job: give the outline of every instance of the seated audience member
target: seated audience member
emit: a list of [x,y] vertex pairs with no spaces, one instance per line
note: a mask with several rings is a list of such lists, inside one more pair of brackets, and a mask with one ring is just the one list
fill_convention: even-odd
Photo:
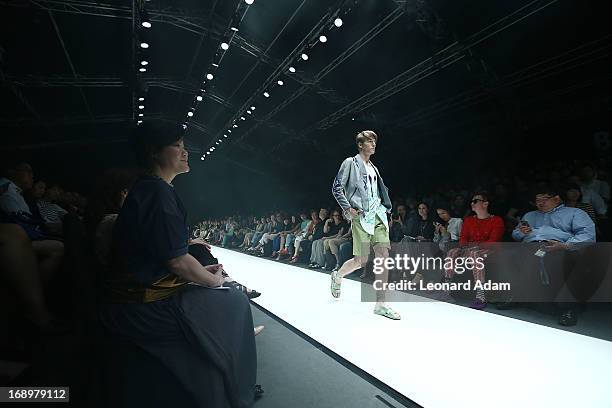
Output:
[[587,203],[582,202],[582,195],[580,186],[576,184],[567,184],[564,189],[564,205],[567,207],[578,208],[586,212],[595,224],[597,225],[597,215],[592,205]]
[[[326,246],[325,244],[328,240],[338,238],[344,234],[344,232],[348,230],[348,225],[344,219],[340,210],[334,210],[332,213],[332,217],[326,220],[323,227],[323,237],[320,239],[313,242],[311,254],[311,261],[310,268],[320,268],[325,266],[325,252]],[[332,265],[329,269],[333,269]]]
[[[308,241],[302,243],[302,250],[304,254],[304,261],[309,260],[309,266],[314,264],[312,257],[312,248],[315,242],[321,240],[325,236],[325,232],[326,221],[328,220],[329,212],[326,208],[321,208],[319,211],[319,217],[320,223],[315,225],[313,233],[307,237]],[[319,246],[318,242],[316,245]]]
[[442,251],[445,253],[449,250],[451,244],[459,241],[463,223],[463,220],[459,218],[450,217],[450,211],[446,206],[438,205],[436,209],[438,217],[441,222],[434,222],[435,228],[433,241],[437,243]]
[[389,234],[391,242],[400,242],[404,237],[407,233],[408,222],[409,218],[406,207],[406,206],[401,204],[397,206],[397,215],[393,215],[391,221]]
[[[593,221],[583,209],[569,207],[564,205],[558,192],[547,186],[540,186],[535,196],[537,210],[526,213],[512,235],[515,240],[525,243],[525,247],[520,248],[520,254],[512,253],[508,255],[507,266],[512,271],[516,270],[522,276],[532,276],[534,271],[539,271],[541,283],[547,286],[554,285],[557,293],[565,283],[570,290],[578,292],[580,284],[588,278],[583,276],[578,276],[578,270],[574,267],[583,250],[596,240],[595,225]],[[575,325],[577,321],[577,312],[576,303],[560,303],[561,311],[559,318],[559,324],[567,326]],[[557,281],[558,276],[550,276],[549,271],[553,273],[562,271],[563,276],[562,280]],[[512,295],[517,295],[518,291],[514,289]],[[537,251],[539,256],[533,256]]]
[[592,205],[596,213],[597,217],[602,219],[606,218],[607,206],[605,202],[598,192],[592,189],[584,187],[580,183],[580,178],[577,176],[570,176],[568,180],[570,184],[576,184],[580,185],[580,188],[582,197],[581,202],[583,203]]
[[50,275],[46,275],[40,269],[38,260],[31,241],[23,228],[17,224],[0,222],[0,283],[12,288],[21,304],[23,316],[27,327],[40,334],[64,334],[68,328],[65,323],[53,316],[47,307],[44,291],[44,283],[50,279]]
[[458,218],[462,219],[469,214],[469,209],[463,194],[456,194],[451,204],[451,216],[454,218]]
[[411,218],[408,222],[406,229],[406,236],[408,240],[415,241],[426,241],[430,242],[433,241],[435,230],[434,225],[429,213],[429,206],[424,202],[418,203],[418,216]]
[[[302,242],[308,241],[310,236],[314,233],[315,226],[321,222],[316,210],[311,210],[310,215],[310,219],[305,229],[303,228],[301,232],[296,235],[294,243],[294,253],[289,262],[292,263],[297,263],[299,259],[299,255],[301,248]],[[304,226],[304,222],[300,225]]]
[[253,236],[260,224],[260,220],[255,220],[254,223],[254,228],[251,226],[247,227],[244,235],[242,243],[237,247],[240,249],[244,249],[248,248],[249,245],[250,247],[250,242]]
[[[251,407],[255,396],[256,354],[251,311],[248,297],[236,290],[211,290],[223,286],[222,264],[204,266],[188,252],[189,239],[186,212],[181,200],[171,183],[176,176],[189,171],[188,154],[183,145],[180,125],[146,123],[138,129],[136,148],[137,155],[146,172],[131,188],[113,227],[112,248],[112,266],[107,281],[107,302],[102,305],[100,319],[107,331],[120,338],[135,343],[152,355],[160,359],[199,406],[232,407]],[[173,357],[177,348],[193,350],[193,359],[187,361]],[[202,383],[202,374],[207,380]]]
[[289,256],[293,243],[295,239],[295,235],[301,231],[302,227],[302,223],[308,222],[307,217],[305,213],[301,213],[299,219],[296,216],[292,216],[288,231],[281,232],[280,249],[275,255],[273,252],[273,256],[276,256],[276,260],[280,260],[284,258]]
[[273,258],[276,258],[278,254],[284,246],[285,239],[287,234],[291,232],[295,226],[289,217],[285,216],[286,217],[282,217],[282,222],[281,227],[279,232],[272,240],[272,252],[270,256]]
[[[478,258],[485,259],[490,252],[486,245],[492,243],[501,242],[504,232],[504,223],[501,217],[490,214],[488,210],[489,204],[488,196],[484,191],[473,195],[471,202],[472,211],[476,214],[464,218],[459,241],[460,246],[449,250],[447,254],[448,258],[456,259],[458,257],[471,258],[475,260]],[[486,299],[484,289],[476,289],[476,298],[470,307],[481,310],[486,307]],[[485,271],[484,267],[479,267],[482,263],[476,262],[473,271],[474,282],[479,282],[484,283],[485,275]],[[450,281],[456,272],[453,267],[445,268],[444,281]]]
[[267,242],[271,240],[280,232],[281,228],[282,219],[278,220],[276,214],[272,214],[269,219],[269,221],[265,228],[261,237],[256,246],[252,247],[249,251],[255,252],[259,252],[263,253],[263,247]]
[[352,223],[349,221],[344,221],[348,224],[343,230],[344,233],[340,236],[336,238],[331,238],[325,241],[324,246],[326,258],[330,257],[330,261],[325,263],[328,265],[325,269],[330,269],[337,272],[344,262],[350,258],[343,259],[341,258],[340,247],[343,243],[352,242]]
[[261,217],[260,222],[255,231],[251,240],[245,248],[247,250],[252,250],[260,240],[262,238],[263,234],[270,231],[271,225],[266,217]]
[[597,193],[608,204],[610,200],[610,188],[609,184],[605,181],[598,179],[596,169],[591,165],[588,164],[583,166],[580,170],[580,186],[587,190],[591,190]]
[[63,217],[67,214],[66,210],[58,205],[61,191],[60,187],[56,185],[51,185],[46,188],[45,193],[41,200],[39,200],[37,204],[44,221],[51,224],[61,224]]
[[32,242],[32,247],[38,259],[38,269],[43,281],[49,281],[59,269],[64,255],[64,246],[62,242],[48,238],[42,220],[34,218],[21,192],[31,189],[33,182],[33,171],[29,164],[22,162],[14,162],[13,165],[8,165],[2,169],[0,180],[0,212],[3,216],[5,222],[17,224],[23,228]]

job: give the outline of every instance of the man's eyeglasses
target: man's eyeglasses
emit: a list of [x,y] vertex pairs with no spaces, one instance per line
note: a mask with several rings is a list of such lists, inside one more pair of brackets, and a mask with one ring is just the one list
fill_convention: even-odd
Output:
[[485,202],[485,200],[483,199],[472,199],[471,202],[471,204],[477,204],[479,202]]
[[546,197],[540,197],[535,199],[535,203],[542,203],[547,201],[552,198],[554,197],[552,196],[548,196]]
[[340,217],[340,214],[334,214],[331,216],[336,217]]

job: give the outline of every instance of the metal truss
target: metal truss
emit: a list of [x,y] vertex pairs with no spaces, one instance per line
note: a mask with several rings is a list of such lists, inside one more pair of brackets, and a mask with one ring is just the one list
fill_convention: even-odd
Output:
[[[434,54],[434,55],[400,74],[337,111],[302,131],[298,139],[304,140],[309,134],[315,131],[328,129],[340,122],[345,116],[361,112],[420,81],[463,59],[469,50],[489,38],[547,7],[559,0],[535,0],[515,11],[467,38],[463,43],[456,42]],[[280,148],[296,140],[289,138],[282,142]]]
[[[321,81],[348,58],[360,49],[366,44],[375,38],[389,26],[394,22],[404,13],[403,8],[398,7],[380,21],[366,33],[338,56],[318,73],[313,80],[317,83]],[[308,87],[302,86],[291,95],[285,99],[257,123],[241,136],[234,144],[238,143],[255,131],[260,124],[269,122],[272,117],[289,105],[307,91]],[[272,148],[272,153],[277,149],[278,145]]]

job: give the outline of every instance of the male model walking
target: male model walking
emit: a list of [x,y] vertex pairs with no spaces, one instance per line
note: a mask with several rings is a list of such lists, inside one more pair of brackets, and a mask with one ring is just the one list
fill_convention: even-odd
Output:
[[[338,271],[331,274],[331,292],[333,297],[339,298],[342,278],[354,271],[366,265],[371,244],[376,257],[383,258],[388,257],[390,247],[389,228],[387,217],[387,213],[391,211],[392,205],[386,187],[378,170],[370,161],[370,157],[375,153],[378,137],[374,131],[366,130],[357,134],[356,142],[359,153],[353,157],[346,158],[341,165],[332,187],[332,194],[344,212],[346,219],[352,219],[353,258],[345,262]],[[385,304],[385,290],[376,290],[376,297],[377,301],[373,313],[395,320],[400,320],[400,315]],[[385,267],[380,278],[385,284],[388,280],[388,272]]]

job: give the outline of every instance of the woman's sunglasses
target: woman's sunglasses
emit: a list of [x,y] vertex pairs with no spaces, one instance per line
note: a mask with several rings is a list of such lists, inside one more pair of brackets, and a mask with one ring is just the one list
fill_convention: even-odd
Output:
[[483,202],[486,200],[480,199],[472,199],[471,202],[471,204],[475,204],[479,202]]

